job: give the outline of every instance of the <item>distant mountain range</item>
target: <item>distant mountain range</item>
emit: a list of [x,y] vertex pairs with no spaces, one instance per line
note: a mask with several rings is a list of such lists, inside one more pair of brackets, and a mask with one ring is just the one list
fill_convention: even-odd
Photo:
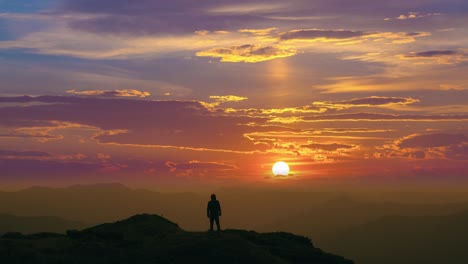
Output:
[[[389,202],[376,199],[356,199],[349,195],[331,192],[302,192],[243,189],[222,189],[215,191],[225,213],[222,220],[223,226],[257,230],[263,232],[281,230],[311,236],[318,242],[331,231],[366,223],[387,215],[442,215],[468,210],[468,203],[415,203]],[[162,215],[177,222],[180,226],[188,230],[204,230],[208,227],[205,215],[206,204],[211,193],[204,195],[189,192],[173,193],[162,193],[140,189],[130,189],[123,185],[117,183],[113,184],[80,185],[62,188],[35,187],[13,192],[0,192],[0,213],[18,216],[53,216],[88,223],[110,222],[144,212]]]
[[163,194],[146,190],[134,190],[120,184],[113,184],[79,185],[63,188],[34,187],[12,192],[0,192],[0,213],[25,216],[54,216],[78,221],[96,223],[113,221],[143,212],[161,214],[172,219],[190,219],[190,224],[194,219],[204,220],[204,210],[208,199],[192,193]]
[[125,220],[109,224],[104,224],[80,231],[68,231],[66,235],[47,233],[42,233],[31,235],[24,235],[17,233],[6,233],[0,239],[0,263],[85,263],[89,264],[98,263],[236,263],[296,263],[331,264],[352,264],[353,262],[342,257],[324,252],[314,247],[308,238],[287,233],[280,232],[270,233],[258,233],[253,231],[237,230],[227,230],[220,233],[196,232],[187,232],[178,227],[178,225],[159,216],[146,214],[134,216]]
[[8,215],[4,214],[0,214],[0,234],[8,232],[34,233],[41,232],[46,232],[65,233],[66,230],[71,229],[82,229],[91,226],[91,224],[87,224],[82,222],[66,220],[58,217],[50,216],[24,217]]
[[[447,259],[452,261],[439,263],[468,263],[467,241],[458,234],[466,234],[465,213],[468,209],[468,203],[414,203],[420,194],[406,194],[407,202],[393,202],[377,198],[358,199],[348,194],[328,192],[291,192],[267,190],[237,189],[223,189],[215,191],[223,208],[221,226],[227,228],[235,228],[268,232],[281,231],[304,235],[313,238],[314,244],[326,250],[350,257],[358,263],[369,264],[409,263],[414,264],[438,263],[436,260]],[[35,187],[13,192],[0,192],[0,214],[8,214],[0,217],[0,232],[17,231],[28,233],[41,231],[62,232],[67,229],[83,229],[93,223],[111,222],[144,212],[155,214],[171,219],[186,230],[207,230],[206,206],[210,192],[205,195],[194,193],[162,193],[139,189],[131,189],[119,184],[100,184],[85,186],[73,186],[65,188],[55,188]],[[35,216],[55,216],[53,218]]]
[[403,264],[438,264],[442,263],[459,264],[468,264],[468,211],[460,213],[440,216],[389,216],[339,232],[321,241],[321,245],[325,248],[352,258],[359,264],[392,264],[396,263]]

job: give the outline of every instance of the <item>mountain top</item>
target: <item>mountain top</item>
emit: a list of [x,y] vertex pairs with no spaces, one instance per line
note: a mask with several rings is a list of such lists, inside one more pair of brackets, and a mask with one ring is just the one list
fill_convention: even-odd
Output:
[[342,257],[327,253],[313,246],[309,238],[284,232],[264,233],[242,230],[226,230],[220,233],[198,232],[188,232],[179,228],[177,224],[157,215],[141,214],[113,223],[103,224],[80,231],[74,230],[68,231],[66,235],[47,233],[28,235],[24,235],[17,233],[7,233],[0,238],[0,263],[138,263],[265,263],[303,263],[326,264],[349,264],[353,262]]
[[86,229],[80,232],[72,231],[66,232],[70,236],[80,237],[93,236],[99,238],[103,238],[108,237],[116,239],[120,239],[134,241],[147,237],[151,237],[164,236],[173,233],[180,233],[185,232],[179,228],[177,224],[157,215],[143,214],[139,214],[124,220],[113,223],[107,223]]

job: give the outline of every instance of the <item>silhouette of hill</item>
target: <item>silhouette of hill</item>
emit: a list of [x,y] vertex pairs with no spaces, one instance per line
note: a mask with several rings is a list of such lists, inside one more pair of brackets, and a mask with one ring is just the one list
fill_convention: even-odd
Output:
[[439,263],[462,264],[468,263],[468,210],[461,213],[437,216],[387,216],[340,232],[321,241],[321,246],[336,253],[343,254],[354,259],[357,263],[368,264],[378,263],[383,264],[434,264]]
[[41,232],[46,232],[65,233],[66,230],[71,229],[82,229],[91,225],[82,222],[66,220],[58,217],[50,216],[26,217],[20,216],[16,216],[4,214],[0,214],[0,234],[8,232],[34,233]]
[[353,262],[342,257],[326,253],[319,249],[314,247],[308,238],[283,232],[267,233],[260,233],[242,230],[225,230],[221,234],[204,232],[187,232],[183,230],[176,224],[162,217],[155,215],[141,214],[118,222],[100,225],[80,231],[68,231],[66,235],[47,233],[41,233],[30,235],[22,235],[18,233],[7,233],[0,238],[0,263],[7,263],[140,263],[286,263],[345,264]]

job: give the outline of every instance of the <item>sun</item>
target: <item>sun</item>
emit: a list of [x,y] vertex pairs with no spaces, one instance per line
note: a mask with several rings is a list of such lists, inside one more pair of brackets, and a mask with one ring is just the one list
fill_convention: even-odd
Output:
[[289,167],[286,162],[281,161],[279,161],[275,163],[272,168],[272,172],[277,176],[287,176],[289,173]]

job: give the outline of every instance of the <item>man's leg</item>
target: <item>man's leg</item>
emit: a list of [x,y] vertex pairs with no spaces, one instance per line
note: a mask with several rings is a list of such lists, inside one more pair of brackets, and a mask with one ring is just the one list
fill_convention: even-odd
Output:
[[220,230],[220,225],[219,216],[215,218],[217,229],[218,233]]
[[210,217],[210,231],[213,231],[213,224],[215,219],[213,218],[215,217]]

